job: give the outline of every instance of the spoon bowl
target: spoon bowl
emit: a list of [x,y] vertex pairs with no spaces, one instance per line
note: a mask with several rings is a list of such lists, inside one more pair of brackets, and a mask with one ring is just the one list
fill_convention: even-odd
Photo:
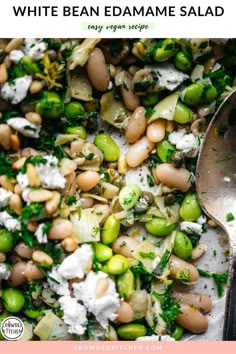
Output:
[[228,280],[224,321],[223,340],[236,340],[236,89],[224,100],[214,116],[207,130],[206,134],[198,159],[196,175],[196,181],[197,191],[200,203],[206,214],[223,228],[229,237],[230,251],[229,259]]

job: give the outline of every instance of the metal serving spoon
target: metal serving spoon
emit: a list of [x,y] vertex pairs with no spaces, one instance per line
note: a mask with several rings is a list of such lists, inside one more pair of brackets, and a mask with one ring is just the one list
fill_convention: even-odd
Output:
[[223,340],[231,341],[236,340],[236,89],[228,96],[219,108],[212,120],[207,131],[198,160],[197,167],[196,180],[198,196],[202,207],[206,214],[223,228],[228,235],[230,245],[229,268],[229,272],[224,321]]

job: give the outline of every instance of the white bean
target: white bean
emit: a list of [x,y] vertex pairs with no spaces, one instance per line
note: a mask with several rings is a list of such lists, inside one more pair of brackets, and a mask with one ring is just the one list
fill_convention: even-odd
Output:
[[159,181],[168,186],[172,188],[176,188],[179,189],[184,192],[188,191],[192,184],[192,179],[191,174],[187,169],[183,168],[175,168],[172,164],[166,163],[162,163],[164,164],[159,164],[156,168],[156,176]]
[[144,133],[146,129],[147,123],[145,116],[146,109],[142,106],[138,106],[134,111],[131,116],[128,123],[125,134],[125,137],[128,143],[135,143]]
[[192,305],[199,310],[199,311],[205,313],[203,314],[210,312],[212,308],[212,302],[209,296],[208,295],[191,292],[183,292],[173,291],[171,295],[173,298],[180,302],[185,304]]
[[108,69],[106,65],[104,56],[102,50],[99,48],[94,48],[92,52],[90,54],[87,63],[86,67],[89,78],[91,81],[93,85],[97,90],[102,92],[107,90],[109,84],[110,78]]
[[130,147],[127,153],[126,158],[127,164],[131,167],[136,167],[140,165],[144,160],[148,158],[150,152],[154,149],[155,145],[155,144],[151,142],[146,138],[148,137],[144,137],[142,138]]
[[11,146],[11,143],[10,138],[12,134],[11,128],[6,124],[0,124],[0,144],[5,150],[9,150]]
[[54,219],[51,229],[50,229],[48,234],[48,238],[54,240],[61,240],[66,238],[67,237],[71,236],[73,227],[71,222],[69,220],[60,218],[56,218],[58,219]]
[[132,88],[132,76],[127,72],[126,72],[123,84],[120,87],[121,92],[124,103],[128,110],[132,111],[136,109],[140,104],[140,97],[134,94]]
[[122,301],[121,300],[120,307],[116,312],[118,316],[116,319],[118,322],[123,323],[128,323],[133,321],[134,317],[134,313],[132,308],[129,303]]
[[113,243],[112,248],[114,252],[114,253],[122,255],[127,258],[134,258],[133,255],[133,253],[136,247],[138,246],[139,242],[135,239],[133,237],[127,236],[119,236],[116,241]]
[[194,248],[193,249],[191,253],[191,258],[192,260],[196,260],[200,258],[202,256],[203,256],[207,249],[207,245],[202,243],[200,243]]
[[22,241],[23,242],[18,243],[15,247],[15,251],[20,257],[25,258],[31,259],[32,255],[32,254],[34,250],[27,245]]
[[100,180],[100,174],[94,171],[86,171],[84,172],[79,174],[76,179],[78,188],[83,191],[88,191],[95,187],[99,182]]
[[8,280],[10,286],[15,287],[23,284],[27,279],[25,275],[26,262],[24,262],[20,261],[12,265],[10,277]]
[[30,280],[36,280],[44,278],[44,275],[40,270],[32,261],[28,261],[26,264],[25,270],[24,274],[27,279]]
[[166,120],[164,119],[158,119],[150,124],[147,128],[147,137],[151,142],[155,143],[159,142],[164,139],[166,130]]
[[173,255],[172,255],[170,259],[170,274],[173,278],[178,279],[182,281],[187,284],[189,283],[190,284],[195,282],[198,280],[199,276],[198,270],[191,264]]
[[208,328],[208,321],[206,317],[199,311],[195,308],[187,304],[181,304],[180,311],[183,313],[176,317],[175,322],[184,328],[190,331],[190,332],[198,334],[206,332]]

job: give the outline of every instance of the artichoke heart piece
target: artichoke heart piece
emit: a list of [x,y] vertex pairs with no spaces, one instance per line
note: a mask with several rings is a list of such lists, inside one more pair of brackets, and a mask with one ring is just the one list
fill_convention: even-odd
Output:
[[105,121],[119,129],[124,130],[126,129],[129,120],[131,116],[131,112],[127,110],[123,103],[119,100],[114,99],[114,92],[110,92],[105,94],[104,94],[101,99],[101,118]]
[[172,252],[174,246],[174,242],[176,233],[174,230],[170,235],[164,238],[164,240],[160,240],[160,245],[158,248],[153,242],[146,240],[142,242],[138,245],[133,253],[134,258],[140,261],[143,265],[146,271],[151,274],[155,275],[155,277],[161,280],[166,281],[167,277],[169,274],[169,268],[170,256]]

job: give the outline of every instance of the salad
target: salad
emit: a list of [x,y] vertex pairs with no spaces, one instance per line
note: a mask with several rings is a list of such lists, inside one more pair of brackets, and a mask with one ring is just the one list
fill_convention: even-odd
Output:
[[[197,334],[206,332],[208,328],[207,313],[211,312],[212,302],[208,292],[196,293],[190,289],[201,276],[214,277],[220,297],[227,280],[227,272],[207,273],[196,267],[195,263],[208,249],[201,239],[207,228],[217,226],[213,221],[207,219],[200,207],[195,187],[195,172],[197,157],[209,122],[222,101],[234,89],[236,69],[236,43],[234,39],[102,39],[16,38],[0,40],[0,283],[0,322],[12,315],[23,321],[25,327],[22,340],[144,340],[148,338],[160,340],[180,340],[185,332]],[[224,133],[223,125],[215,132],[216,136]]]

